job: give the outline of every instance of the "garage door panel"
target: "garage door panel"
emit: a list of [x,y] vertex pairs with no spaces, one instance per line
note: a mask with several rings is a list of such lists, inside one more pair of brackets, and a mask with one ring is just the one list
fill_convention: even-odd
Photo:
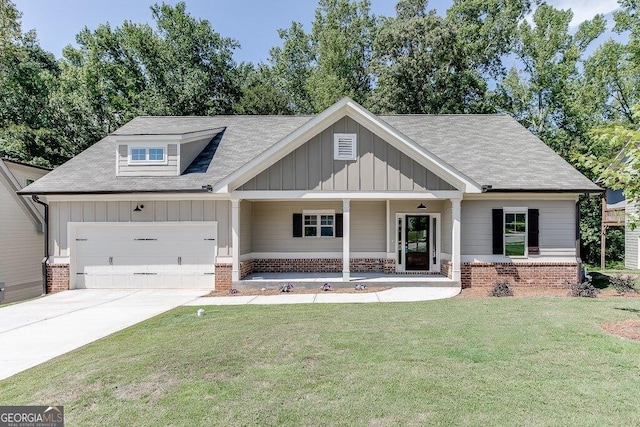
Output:
[[213,222],[198,224],[175,223],[170,225],[154,223],[108,223],[77,226],[74,253],[75,271],[82,274],[75,277],[75,287],[98,288],[214,288],[214,274],[217,223]]

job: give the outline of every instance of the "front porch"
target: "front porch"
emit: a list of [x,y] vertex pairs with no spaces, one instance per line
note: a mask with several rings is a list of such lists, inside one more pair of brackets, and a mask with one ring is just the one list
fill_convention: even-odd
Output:
[[239,289],[274,289],[286,283],[292,283],[295,289],[318,289],[325,284],[329,284],[333,288],[353,288],[357,284],[363,284],[368,287],[460,287],[460,282],[451,279],[440,273],[414,275],[374,273],[351,273],[349,281],[344,281],[342,273],[252,273],[235,283],[234,288]]

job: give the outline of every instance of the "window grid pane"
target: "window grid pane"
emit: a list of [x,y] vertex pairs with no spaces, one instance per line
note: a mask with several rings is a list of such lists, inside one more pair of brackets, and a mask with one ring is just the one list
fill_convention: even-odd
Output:
[[505,224],[504,228],[505,236],[505,256],[512,256],[523,257],[526,253],[526,226],[527,218],[526,213],[505,213]]
[[146,149],[132,149],[132,153],[131,153],[133,162],[134,161],[142,161],[146,160]]
[[153,149],[149,149],[149,160],[154,161],[163,161],[164,159],[164,149],[160,148],[151,148]]

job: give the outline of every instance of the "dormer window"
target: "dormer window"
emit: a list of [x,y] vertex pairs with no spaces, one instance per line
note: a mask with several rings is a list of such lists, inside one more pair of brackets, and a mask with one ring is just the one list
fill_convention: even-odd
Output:
[[129,163],[132,164],[136,163],[147,164],[166,164],[166,151],[165,147],[152,147],[148,148],[138,147],[130,147]]

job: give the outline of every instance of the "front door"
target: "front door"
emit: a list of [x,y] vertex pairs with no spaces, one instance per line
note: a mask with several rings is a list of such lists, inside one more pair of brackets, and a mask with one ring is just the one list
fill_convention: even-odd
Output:
[[432,213],[428,214],[396,214],[398,244],[397,271],[439,271],[439,261],[440,241],[439,237],[440,213]]
[[430,270],[430,246],[429,231],[430,217],[427,215],[406,215],[405,240],[405,270],[411,270],[426,271]]

